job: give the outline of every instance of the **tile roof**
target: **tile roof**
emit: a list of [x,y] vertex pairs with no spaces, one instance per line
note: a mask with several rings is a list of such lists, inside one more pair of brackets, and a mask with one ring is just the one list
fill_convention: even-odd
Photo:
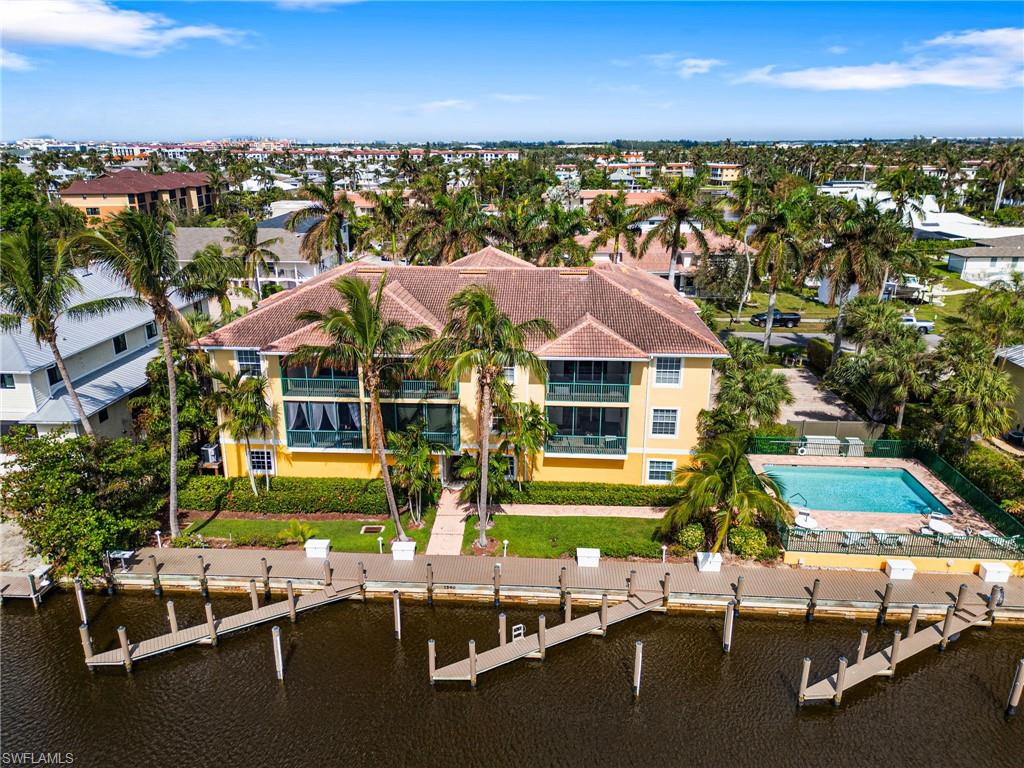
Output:
[[[625,194],[627,206],[639,206],[648,204],[657,200],[662,196],[662,192],[656,191],[627,191]],[[579,191],[579,196],[582,201],[592,201],[597,197],[603,195],[614,197],[618,195],[621,190],[615,189],[587,189]]]
[[103,175],[89,180],[75,181],[61,191],[61,195],[85,195],[137,193],[168,190],[184,187],[203,186],[209,183],[207,174],[200,172],[176,172],[161,174],[151,174],[130,170],[124,170]]
[[588,311],[578,323],[556,338],[544,344],[536,350],[536,354],[543,358],[629,359],[644,359],[648,356],[640,349],[624,339],[592,316]]
[[[581,269],[534,268],[530,269],[434,267],[390,265],[370,268],[351,262],[261,302],[258,308],[199,340],[204,347],[257,348],[269,353],[287,353],[304,344],[324,343],[318,330],[295,316],[305,310],[325,311],[340,304],[341,298],[331,283],[340,276],[353,276],[375,284],[383,274],[388,284],[384,315],[409,324],[426,324],[437,330],[449,317],[448,302],[455,293],[473,284],[487,287],[515,323],[541,316],[553,324],[560,337],[570,337],[556,349],[565,355],[575,348],[574,338],[579,340],[580,354],[587,354],[590,343],[616,352],[616,356],[666,354],[698,356],[726,356],[718,337],[698,319],[696,306],[669,287],[665,281],[630,266],[607,264]],[[528,347],[536,351],[550,342],[539,333],[528,340]]]
[[449,266],[457,268],[501,268],[524,269],[537,269],[536,265],[530,263],[495,247],[489,245],[477,251],[452,262]]
[[[620,240],[619,246],[623,253],[623,263],[652,273],[665,274],[669,272],[671,249],[656,240],[652,241],[646,252],[639,258],[635,258],[625,251],[625,243]],[[711,232],[704,232],[709,250],[713,254],[733,250],[738,253],[755,253],[754,249],[729,236]],[[686,238],[680,242],[680,255],[700,256],[701,252],[697,239],[692,233],[684,233]],[[614,249],[614,242],[610,239],[596,247],[595,255],[609,257]],[[596,238],[596,232],[575,238],[581,245],[590,246]]]

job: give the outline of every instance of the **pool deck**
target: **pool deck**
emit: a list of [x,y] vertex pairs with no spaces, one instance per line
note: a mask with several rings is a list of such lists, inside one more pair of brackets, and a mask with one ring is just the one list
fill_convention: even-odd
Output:
[[[755,472],[763,473],[766,465],[787,466],[831,467],[842,469],[863,468],[905,469],[950,511],[948,522],[959,530],[971,529],[975,534],[984,531],[998,532],[966,502],[934,476],[923,464],[913,459],[861,457],[808,456],[752,454],[747,457]],[[878,529],[891,533],[918,532],[926,522],[925,516],[918,514],[878,513],[818,510],[814,509],[813,516],[824,530],[850,530],[867,531]]]

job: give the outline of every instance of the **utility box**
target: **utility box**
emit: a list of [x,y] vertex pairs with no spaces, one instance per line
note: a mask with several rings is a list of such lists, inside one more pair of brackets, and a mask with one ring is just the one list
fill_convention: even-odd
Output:
[[696,562],[699,572],[711,572],[715,573],[720,572],[723,560],[721,553],[701,552],[696,552]]
[[886,560],[885,572],[891,580],[912,580],[916,571],[916,567],[912,561],[901,559]]
[[416,541],[394,541],[391,546],[392,555],[394,561],[410,561],[414,560],[416,547]]
[[576,548],[576,558],[579,567],[595,568],[599,567],[600,559],[600,549],[596,548]]
[[306,541],[304,546],[307,558],[325,559],[328,557],[331,547],[330,539],[319,539],[311,538]]
[[1001,562],[981,562],[979,569],[979,575],[985,583],[1003,584],[1008,583],[1011,573],[1009,566]]

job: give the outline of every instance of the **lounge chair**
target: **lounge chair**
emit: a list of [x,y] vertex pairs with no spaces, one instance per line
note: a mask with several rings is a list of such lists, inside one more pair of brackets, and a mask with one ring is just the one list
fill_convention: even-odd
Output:
[[799,539],[803,539],[808,535],[808,530],[804,528],[797,526],[793,526],[790,530],[791,537]]
[[866,548],[866,542],[867,536],[866,534],[854,531],[843,531],[843,539],[840,545],[850,548]]
[[880,529],[871,529],[870,533],[879,545],[884,546],[897,546],[901,543],[901,539],[897,534],[893,534]]

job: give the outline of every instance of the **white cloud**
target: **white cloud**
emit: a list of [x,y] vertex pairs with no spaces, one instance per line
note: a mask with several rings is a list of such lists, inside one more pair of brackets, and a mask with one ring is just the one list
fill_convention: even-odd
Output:
[[832,45],[827,48],[826,51],[831,54],[836,55],[840,55],[844,54],[848,52],[848,47],[841,45]]
[[430,113],[449,110],[464,110],[470,108],[471,104],[463,99],[450,99],[436,100],[420,104],[418,108],[421,112]]
[[697,74],[706,74],[714,67],[725,63],[720,60],[712,58],[701,58],[683,57],[675,53],[667,53],[649,54],[641,57],[644,62],[657,69],[667,71],[673,71],[681,78],[688,79]]
[[187,40],[205,39],[227,44],[237,43],[244,36],[243,32],[214,25],[180,25],[159,13],[130,10],[117,7],[106,0],[33,0],[29,2],[8,2],[0,24],[5,41],[42,45],[78,47],[108,52],[147,56],[154,55],[172,46]]
[[0,69],[5,69],[15,71],[28,71],[34,68],[32,62],[22,55],[0,48]]
[[735,81],[739,83],[763,83],[798,89],[819,90],[881,90],[920,86],[937,86],[986,89],[1019,88],[1024,82],[1024,28],[1001,28],[986,30],[972,30],[945,34],[924,42],[913,56],[903,61],[879,62],[861,65],[812,67],[779,72],[773,64],[751,70]]
[[509,103],[520,103],[538,100],[540,97],[536,95],[532,94],[502,93],[493,93],[489,95],[493,100]]

